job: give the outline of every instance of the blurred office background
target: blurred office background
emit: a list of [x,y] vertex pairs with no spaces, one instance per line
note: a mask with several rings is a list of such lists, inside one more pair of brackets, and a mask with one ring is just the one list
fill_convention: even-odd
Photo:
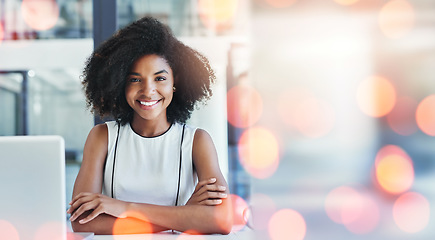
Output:
[[222,170],[229,183],[236,213],[243,215],[234,231],[254,230],[257,239],[435,239],[435,233],[435,2],[431,0],[171,0],[92,0],[0,0],[0,135],[60,135],[65,138],[67,171],[67,199],[71,197],[72,186],[80,166],[82,150],[87,134],[96,121],[87,107],[79,78],[86,58],[91,54],[93,47],[114,31],[143,16],[150,15],[169,25],[175,35],[210,58],[218,79],[214,89],[214,96],[208,104],[195,111],[190,122],[209,131],[217,147]]

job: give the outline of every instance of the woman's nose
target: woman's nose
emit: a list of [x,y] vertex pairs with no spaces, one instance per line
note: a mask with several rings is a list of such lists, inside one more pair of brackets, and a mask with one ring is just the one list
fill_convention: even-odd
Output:
[[141,90],[145,95],[149,95],[153,94],[156,90],[156,86],[154,82],[155,81],[151,81],[145,80],[146,81],[142,81],[141,88]]

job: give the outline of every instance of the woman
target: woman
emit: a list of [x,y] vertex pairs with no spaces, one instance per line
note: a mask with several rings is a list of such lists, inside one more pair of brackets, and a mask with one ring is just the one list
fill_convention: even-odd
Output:
[[[86,231],[98,234],[120,234],[156,232],[173,229],[181,232],[190,231],[204,234],[215,233],[228,234],[231,230],[230,202],[226,199],[229,192],[228,187],[219,168],[217,154],[212,140],[207,132],[185,124],[192,112],[196,103],[208,99],[211,95],[210,85],[214,82],[215,76],[206,58],[196,51],[184,45],[174,37],[168,28],[153,18],[145,17],[122,29],[99,47],[87,61],[83,82],[89,106],[101,116],[111,115],[117,120],[95,126],[90,132],[84,146],[83,161],[75,183],[70,210],[73,231]],[[119,230],[114,229],[116,224],[129,227]]]

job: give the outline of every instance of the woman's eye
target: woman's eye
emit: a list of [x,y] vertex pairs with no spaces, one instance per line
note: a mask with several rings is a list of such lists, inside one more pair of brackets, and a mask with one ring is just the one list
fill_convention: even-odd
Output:
[[141,80],[138,78],[131,78],[130,77],[129,82],[138,82]]
[[163,81],[167,79],[164,77],[156,77],[156,81]]

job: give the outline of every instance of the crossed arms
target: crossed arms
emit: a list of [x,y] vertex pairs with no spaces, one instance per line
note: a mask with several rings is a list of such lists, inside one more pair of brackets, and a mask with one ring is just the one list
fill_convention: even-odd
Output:
[[172,229],[182,232],[189,231],[204,234],[210,234],[214,233],[227,234],[231,231],[232,221],[230,201],[227,197],[229,193],[227,184],[220,171],[213,142],[207,132],[198,129],[195,134],[192,153],[194,165],[197,172],[199,181],[192,195],[185,206],[163,206],[141,203],[124,202],[101,194],[104,165],[107,152],[107,128],[104,123],[94,127],[89,134],[84,150],[82,166],[75,182],[71,207],[68,211],[71,215],[71,221],[74,231],[85,232],[93,232],[97,234],[125,234],[157,232]]

